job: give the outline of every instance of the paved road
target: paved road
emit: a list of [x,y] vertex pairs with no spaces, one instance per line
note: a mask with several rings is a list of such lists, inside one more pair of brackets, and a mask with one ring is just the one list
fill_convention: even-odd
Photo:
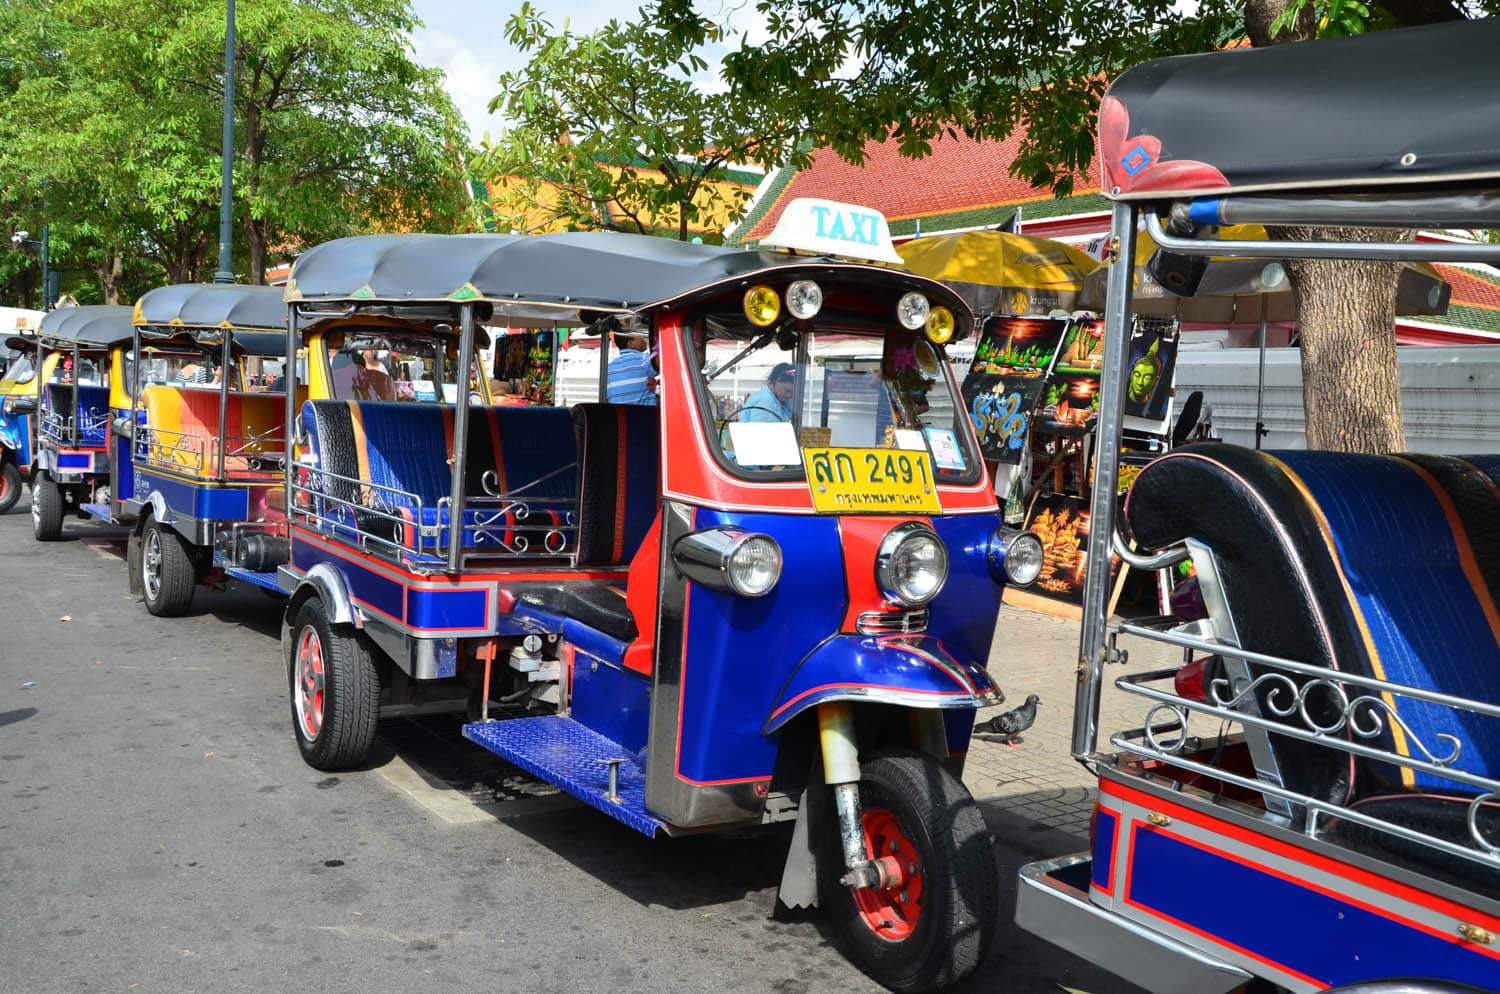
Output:
[[[302,764],[293,742],[277,645],[279,606],[254,589],[198,594],[190,617],[157,621],[127,594],[119,533],[71,521],[61,544],[34,543],[24,500],[0,525],[0,956],[0,990],[23,992],[356,991],[871,991],[877,989],[827,945],[816,915],[778,919],[772,914],[786,830],[650,842],[459,741],[454,724],[432,719],[383,724],[384,749],[369,770],[329,777]],[[1123,990],[1117,981],[1085,970],[1048,945],[1005,928],[997,952],[965,991],[1056,992],[1058,981],[1098,994]],[[1020,862],[1077,840],[1057,833],[1017,831],[1014,810],[992,812],[1008,838],[996,846],[1006,880]]]

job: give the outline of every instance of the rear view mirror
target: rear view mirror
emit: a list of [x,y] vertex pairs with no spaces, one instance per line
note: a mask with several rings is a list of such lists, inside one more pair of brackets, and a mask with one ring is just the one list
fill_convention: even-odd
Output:
[[37,402],[35,396],[16,396],[11,399],[9,407],[10,412],[17,415],[26,415],[35,413],[37,409]]

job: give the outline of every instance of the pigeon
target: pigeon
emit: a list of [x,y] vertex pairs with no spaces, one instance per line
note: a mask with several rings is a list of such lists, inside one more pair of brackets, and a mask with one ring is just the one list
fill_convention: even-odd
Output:
[[1030,694],[1022,705],[1003,713],[988,721],[977,724],[974,731],[998,736],[999,740],[1013,747],[1023,741],[1020,734],[1032,726],[1036,718],[1036,709],[1041,700],[1037,694]]

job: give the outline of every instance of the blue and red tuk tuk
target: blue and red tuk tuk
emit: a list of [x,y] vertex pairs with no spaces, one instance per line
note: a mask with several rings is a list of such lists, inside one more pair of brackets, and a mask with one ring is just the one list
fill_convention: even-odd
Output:
[[135,369],[132,396],[134,486],[125,507],[135,521],[127,554],[131,590],[140,594],[148,611],[157,616],[175,616],[188,608],[196,586],[228,575],[279,593],[273,571],[287,559],[283,505],[285,397],[274,389],[284,369],[286,354],[285,309],[280,288],[229,284],[186,284],[155,288],[138,299],[133,312]]
[[[925,990],[962,977],[982,958],[998,916],[997,868],[979,812],[959,777],[977,709],[1002,699],[985,665],[1007,572],[1028,583],[1040,569],[1040,542],[1004,528],[943,347],[972,331],[967,307],[943,285],[905,272],[842,260],[726,249],[609,232],[537,236],[368,236],[319,245],[297,260],[288,287],[290,349],[303,322],[323,320],[307,354],[312,396],[296,413],[287,452],[290,561],[280,572],[289,599],[283,628],[295,740],[315,768],[344,769],[368,760],[381,713],[444,694],[472,703],[464,736],[649,837],[796,820],[781,898],[794,907],[822,902],[854,962],[894,990]],[[645,337],[659,394],[632,405],[603,402],[608,368],[601,353],[599,401],[572,406],[485,406],[474,360],[481,324]],[[434,383],[424,391],[389,383],[392,354]],[[741,379],[751,364],[772,373]]]
[[36,376],[35,446],[31,480],[34,535],[40,542],[60,539],[66,514],[117,524],[119,495],[111,485],[116,478],[128,487],[132,476],[128,440],[113,441],[112,422],[129,414],[127,353],[132,337],[129,306],[93,305],[55,310],[45,315],[38,330],[40,365],[45,375]]
[[[1500,22],[1485,21],[1149,62],[1120,76],[1104,99],[1098,128],[1104,191],[1114,202],[1093,526],[1131,565],[1154,569],[1190,559],[1204,600],[1204,616],[1108,625],[1109,543],[1090,546],[1073,750],[1100,778],[1091,852],[1023,868],[1018,908],[1020,925],[1156,993],[1209,994],[1234,990],[1445,992],[1500,989],[1500,518],[1500,456],[1369,455],[1313,451],[1260,452],[1221,444],[1191,444],[1145,466],[1116,510],[1122,403],[1130,361],[1131,265],[1139,220],[1189,287],[1194,261],[1207,256],[1385,261],[1392,300],[1399,260],[1496,263],[1500,245],[1402,240],[1397,228],[1500,228],[1500,160],[1487,137],[1500,122],[1494,100]],[[1142,726],[1099,743],[1099,705],[1106,669],[1144,639],[1180,651],[1184,665],[1117,677],[1114,685],[1140,703]],[[1215,239],[1215,226],[1239,223],[1304,228],[1291,239],[1248,242]],[[1345,228],[1386,229],[1330,241]],[[1338,402],[1310,391],[1308,404]]]

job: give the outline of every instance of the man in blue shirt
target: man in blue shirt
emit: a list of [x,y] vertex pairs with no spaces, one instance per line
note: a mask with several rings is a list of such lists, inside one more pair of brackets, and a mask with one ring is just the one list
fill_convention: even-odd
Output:
[[765,385],[750,395],[740,410],[738,418],[740,422],[760,422],[765,423],[790,422],[792,418],[791,403],[795,388],[795,367],[789,363],[781,362],[772,369]]
[[646,335],[616,330],[613,337],[620,352],[607,366],[607,401],[618,404],[657,405],[656,386],[656,371],[650,354],[646,351],[647,341]]

